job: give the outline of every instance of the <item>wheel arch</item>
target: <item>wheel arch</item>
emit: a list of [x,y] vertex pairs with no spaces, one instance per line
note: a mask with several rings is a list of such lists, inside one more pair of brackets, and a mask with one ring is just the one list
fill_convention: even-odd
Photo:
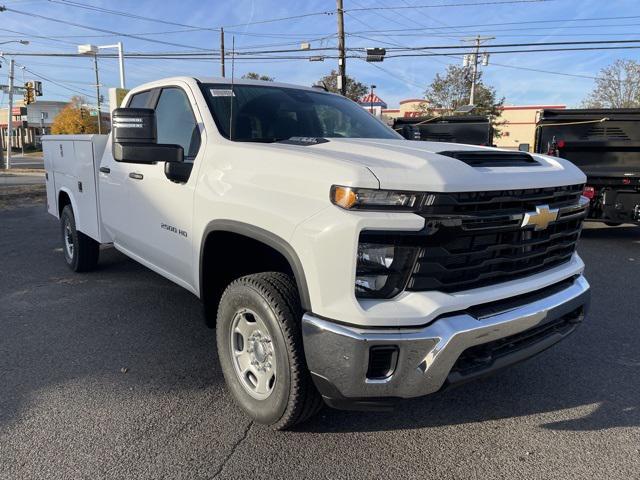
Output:
[[67,205],[71,205],[77,223],[77,219],[78,211],[76,204],[75,199],[72,193],[69,189],[65,187],[61,187],[58,192],[56,198],[57,206],[56,210],[58,214],[58,219],[61,216],[63,208]]
[[297,254],[293,248],[287,241],[275,234],[254,225],[232,220],[214,220],[208,224],[203,233],[200,249],[199,264],[199,290],[200,298],[205,300],[206,278],[207,258],[208,240],[213,238],[217,234],[231,234],[246,238],[263,245],[278,253],[286,262],[292,273],[298,289],[301,305],[304,311],[311,311],[311,304],[308,286],[302,264]]

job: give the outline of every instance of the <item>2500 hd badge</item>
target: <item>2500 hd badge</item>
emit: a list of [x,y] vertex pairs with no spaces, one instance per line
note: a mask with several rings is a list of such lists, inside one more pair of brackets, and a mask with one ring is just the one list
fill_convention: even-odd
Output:
[[161,228],[166,230],[180,235],[186,238],[188,237],[188,235],[186,231],[177,228],[171,225],[165,224],[166,223],[161,223]]

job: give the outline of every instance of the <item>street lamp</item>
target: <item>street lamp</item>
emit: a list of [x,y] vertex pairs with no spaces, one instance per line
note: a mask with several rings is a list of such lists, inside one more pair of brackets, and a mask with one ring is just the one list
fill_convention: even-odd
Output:
[[125,74],[124,70],[123,49],[123,45],[121,41],[117,43],[112,45],[107,45],[97,46],[89,44],[81,45],[78,46],[78,53],[88,55],[92,55],[96,56],[99,50],[114,48],[118,50],[119,65],[120,81],[120,86],[123,90],[125,87]]
[[372,114],[374,113],[373,109],[374,99],[374,89],[378,87],[377,86],[372,84],[370,87],[371,91],[370,98],[370,113]]
[[10,43],[18,43],[24,45],[29,45],[30,43],[30,41],[26,40],[9,40],[11,41],[6,41],[0,42],[0,45],[2,45]]
[[94,66],[96,85],[97,105],[98,127],[98,134],[101,134],[101,110],[100,89],[97,57],[98,51],[98,47],[88,44],[83,45],[78,45],[78,53],[85,55],[92,55],[94,59]]
[[78,45],[78,53],[85,55],[93,56],[94,60],[94,66],[96,82],[97,107],[98,113],[98,133],[101,134],[101,105],[100,90],[97,55],[100,49],[116,48],[118,51],[120,79],[120,86],[123,90],[125,87],[125,80],[122,42],[118,42],[117,44],[109,45],[97,46],[90,44]]

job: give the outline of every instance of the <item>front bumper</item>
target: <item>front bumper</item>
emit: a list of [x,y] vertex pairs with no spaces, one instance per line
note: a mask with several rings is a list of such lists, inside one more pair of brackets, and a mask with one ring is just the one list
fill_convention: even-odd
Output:
[[[340,324],[305,313],[302,323],[306,360],[317,387],[328,404],[339,408],[375,408],[391,399],[416,397],[434,393],[449,384],[465,381],[528,358],[544,350],[572,333],[583,318],[589,303],[589,285],[584,277],[579,276],[574,279],[530,294],[440,317],[422,328],[400,329],[366,329]],[[370,353],[373,346],[397,347],[395,355],[391,356],[392,367],[389,375],[384,378],[366,378],[370,367]]]

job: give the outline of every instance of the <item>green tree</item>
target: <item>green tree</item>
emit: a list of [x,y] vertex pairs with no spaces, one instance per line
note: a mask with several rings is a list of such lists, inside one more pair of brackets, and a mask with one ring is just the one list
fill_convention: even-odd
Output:
[[[420,110],[428,115],[454,115],[456,109],[469,104],[469,99],[472,82],[472,69],[468,67],[449,65],[444,74],[438,73],[425,92],[425,102],[420,106]],[[495,88],[485,84],[482,79],[482,74],[480,70],[476,75],[475,108],[469,114],[488,116],[494,127],[494,136],[500,136],[497,119],[500,115],[505,99],[497,97]]]
[[[346,96],[354,101],[358,101],[369,92],[368,86],[358,81],[351,77],[346,76]],[[337,86],[337,80],[338,74],[336,70],[332,70],[330,74],[325,76],[320,79],[319,83],[325,85],[328,90],[334,93],[341,93]]]
[[617,60],[612,64],[602,69],[598,75],[596,80],[594,89],[583,103],[583,106],[587,108],[636,108],[640,107],[640,63],[633,60]]
[[51,131],[52,134],[80,134],[85,133],[89,134],[98,132],[98,116],[91,116],[89,110],[83,105],[86,105],[86,99],[79,96],[75,96],[71,98],[70,103],[59,112],[53,120]]
[[262,75],[255,72],[249,72],[240,77],[243,79],[255,80],[268,81],[274,81],[275,79],[276,78],[265,75]]

